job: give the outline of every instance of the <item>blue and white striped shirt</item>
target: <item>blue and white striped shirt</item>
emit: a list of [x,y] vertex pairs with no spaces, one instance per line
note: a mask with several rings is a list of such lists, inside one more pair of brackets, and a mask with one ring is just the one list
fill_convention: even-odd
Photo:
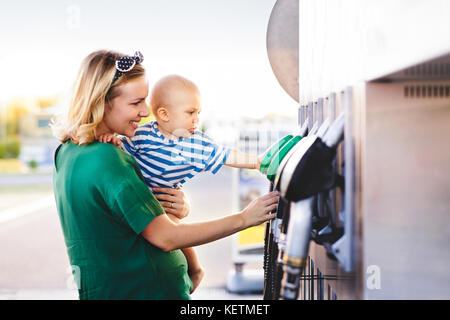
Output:
[[214,174],[220,169],[225,162],[230,152],[230,149],[218,145],[210,138],[205,134],[201,132],[196,132],[187,138],[179,138],[172,140],[168,139],[160,132],[156,121],[151,121],[139,127],[132,138],[122,137],[122,146],[124,150],[134,157],[140,167],[147,184],[150,187],[175,187],[179,186],[199,173],[205,171],[210,171]]

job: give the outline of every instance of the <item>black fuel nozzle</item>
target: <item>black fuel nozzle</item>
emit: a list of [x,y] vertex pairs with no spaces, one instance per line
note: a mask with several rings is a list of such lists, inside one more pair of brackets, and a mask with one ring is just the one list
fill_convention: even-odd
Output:
[[328,234],[334,227],[334,220],[333,213],[329,204],[329,192],[322,192],[315,197],[314,209],[314,213],[312,223],[312,227],[311,236],[312,240],[319,244],[322,244],[326,241],[328,241],[326,237]]
[[345,114],[341,114],[333,123],[326,132],[322,138],[313,134],[302,139],[295,151],[286,163],[280,167],[275,180],[275,188],[280,191],[282,196],[291,201],[296,201],[310,197],[335,187],[337,182],[333,163],[336,153],[337,146],[343,137]]
[[326,192],[325,192],[317,194],[314,198],[313,210],[312,227],[312,234],[316,233],[317,232],[323,228],[328,224],[330,219],[329,214],[324,203],[326,196]]

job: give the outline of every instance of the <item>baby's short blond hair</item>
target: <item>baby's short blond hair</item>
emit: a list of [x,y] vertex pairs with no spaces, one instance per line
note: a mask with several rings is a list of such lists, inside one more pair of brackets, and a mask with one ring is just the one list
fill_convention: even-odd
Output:
[[177,75],[169,75],[162,78],[156,82],[151,91],[150,104],[153,114],[156,115],[157,110],[162,107],[171,108],[171,95],[174,91],[179,90],[184,90],[199,94],[199,90],[197,86],[190,80],[181,76]]

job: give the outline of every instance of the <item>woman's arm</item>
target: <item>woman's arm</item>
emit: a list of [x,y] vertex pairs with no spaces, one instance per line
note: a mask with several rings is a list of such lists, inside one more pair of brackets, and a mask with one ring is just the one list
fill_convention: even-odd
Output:
[[273,218],[277,215],[269,213],[276,209],[278,200],[278,192],[271,192],[252,201],[242,212],[209,221],[203,222],[184,224],[176,224],[169,219],[166,215],[161,215],[153,219],[141,234],[144,238],[157,247],[164,251],[168,251],[195,246],[207,243],[223,238],[252,226],[258,225]]

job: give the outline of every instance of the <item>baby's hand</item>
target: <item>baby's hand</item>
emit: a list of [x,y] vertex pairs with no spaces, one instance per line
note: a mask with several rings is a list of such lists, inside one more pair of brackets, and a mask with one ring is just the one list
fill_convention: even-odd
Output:
[[114,145],[118,147],[120,147],[122,144],[121,140],[113,134],[102,134],[98,139],[99,142],[105,143],[109,143]]
[[265,150],[265,152],[257,156],[255,167],[254,169],[255,169],[259,170],[261,165],[262,161],[270,150],[270,148],[269,148]]

